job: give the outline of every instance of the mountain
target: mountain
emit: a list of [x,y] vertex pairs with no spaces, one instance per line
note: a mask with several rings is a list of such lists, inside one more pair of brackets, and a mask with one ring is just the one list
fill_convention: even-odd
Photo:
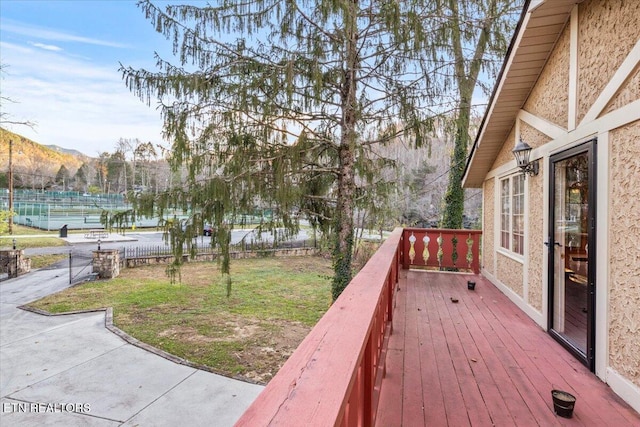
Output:
[[66,154],[70,154],[77,157],[82,158],[88,158],[90,157],[81,152],[77,150],[64,148],[56,145],[47,145],[43,147],[45,147],[57,152]]
[[12,141],[11,154],[12,166],[16,177],[20,176],[23,185],[37,188],[54,179],[63,164],[68,171],[72,177],[83,163],[92,161],[89,157],[73,150],[67,150],[54,146],[56,149],[42,145],[34,141],[0,127],[0,175],[4,175],[9,168],[9,141]]

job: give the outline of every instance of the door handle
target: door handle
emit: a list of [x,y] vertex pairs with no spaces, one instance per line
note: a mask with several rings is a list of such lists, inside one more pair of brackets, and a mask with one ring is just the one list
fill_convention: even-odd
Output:
[[[558,242],[554,242],[555,247],[556,246],[561,247],[563,246]],[[549,245],[549,242],[544,242],[544,245],[548,247],[549,247],[550,243]]]

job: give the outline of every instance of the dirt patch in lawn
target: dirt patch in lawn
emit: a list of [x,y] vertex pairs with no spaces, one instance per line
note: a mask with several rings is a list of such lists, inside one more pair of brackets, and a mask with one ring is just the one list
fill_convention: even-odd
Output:
[[250,380],[261,383],[266,383],[273,377],[299,345],[312,328],[300,324],[288,323],[278,325],[276,330],[270,331],[271,328],[255,328],[253,336],[251,340],[253,344],[246,347],[241,353],[237,354],[238,360],[241,364],[249,368],[243,375]]
[[160,340],[164,339],[192,345],[194,349],[206,346],[215,346],[221,343],[240,344],[240,348],[232,352],[231,355],[239,365],[243,367],[242,372],[239,376],[250,381],[264,384],[268,382],[282,366],[310,331],[311,327],[298,322],[278,321],[261,322],[254,319],[239,318],[232,322],[225,322],[225,327],[217,334],[200,334],[196,327],[185,325],[177,325],[161,331],[157,335]]

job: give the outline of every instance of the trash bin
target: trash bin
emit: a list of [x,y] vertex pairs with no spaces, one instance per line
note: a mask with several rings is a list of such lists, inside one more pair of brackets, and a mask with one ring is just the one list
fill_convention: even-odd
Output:
[[68,228],[67,224],[66,224],[62,226],[59,231],[59,237],[64,238],[66,238],[68,233]]

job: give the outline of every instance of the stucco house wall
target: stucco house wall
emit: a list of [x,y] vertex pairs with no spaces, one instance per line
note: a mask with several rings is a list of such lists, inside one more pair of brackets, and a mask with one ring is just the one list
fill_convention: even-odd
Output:
[[[491,138],[505,121],[500,116],[492,123],[491,116],[511,102],[510,92],[485,116],[488,130],[481,128],[464,176],[477,186],[482,180],[475,170],[487,170],[483,184],[483,273],[489,278],[542,327],[547,327],[548,303],[548,252],[543,243],[547,240],[551,156],[595,138],[597,161],[597,228],[595,269],[596,273],[596,358],[595,373],[640,412],[640,1],[618,0],[585,0],[566,12],[566,26],[559,31],[554,45],[514,118],[510,128],[500,134],[506,136],[499,147]],[[521,259],[500,249],[500,180],[518,172],[511,149],[521,137],[533,148],[532,158],[540,161],[540,175],[526,177],[526,213],[525,252]],[[502,83],[523,72],[516,61],[507,64]],[[552,2],[531,2],[543,8]],[[508,74],[510,65],[517,68],[513,75]],[[491,162],[487,163],[487,151],[492,153]],[[474,159],[475,149],[484,150]],[[525,18],[522,32],[527,31]]]
[[610,186],[611,190],[609,228],[610,233],[609,248],[611,267],[609,271],[609,298],[610,302],[609,347],[612,368],[640,387],[640,186],[640,120],[612,131],[609,139],[610,145]]
[[545,211],[544,206],[544,190],[543,186],[544,180],[544,171],[542,166],[539,175],[528,179],[528,189],[529,193],[528,202],[528,220],[527,224],[528,230],[528,274],[526,279],[526,283],[528,292],[527,299],[527,303],[533,307],[536,311],[542,314],[543,308],[543,287],[546,282],[543,272],[543,265],[546,260],[546,251],[543,242],[545,233],[543,229]]
[[[534,127],[521,120],[519,121],[520,129],[520,137],[529,144],[532,148],[536,148],[541,147],[547,143],[551,141],[551,138],[540,131]],[[513,159],[513,155],[511,152],[511,160]]]
[[609,103],[601,115],[605,115],[613,111],[621,108],[640,98],[640,67],[637,67],[635,71],[624,87],[619,91]]
[[512,291],[516,293],[519,297],[523,297],[523,264],[519,261],[509,257],[497,251],[496,257],[497,263],[497,271],[496,275],[498,279]]
[[535,87],[534,87],[525,104],[523,109],[530,112],[535,115],[555,124],[562,127],[566,127],[568,120],[568,99],[569,77],[569,56],[570,40],[569,27],[567,26],[560,37],[556,46],[550,55],[549,59],[542,72]]
[[495,229],[494,224],[495,206],[494,201],[495,179],[487,179],[483,186],[483,236],[482,240],[483,244],[482,249],[482,261],[483,269],[492,275],[495,274],[494,261],[494,252],[495,248],[494,243],[494,237]]
[[578,10],[578,61],[579,65],[578,74],[578,122],[580,122],[615,73],[638,40],[638,26],[640,19],[640,2],[624,0],[591,0],[580,4]]
[[[496,158],[493,164],[492,169],[496,169],[509,163],[513,161],[513,155],[512,150],[515,145],[516,132],[514,127],[509,134],[502,148]],[[511,144],[506,142],[511,141]]]

